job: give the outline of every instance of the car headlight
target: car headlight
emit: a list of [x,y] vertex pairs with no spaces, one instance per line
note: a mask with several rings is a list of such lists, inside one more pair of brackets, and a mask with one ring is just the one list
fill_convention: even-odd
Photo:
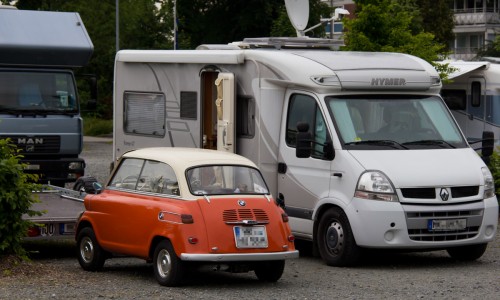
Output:
[[494,179],[490,171],[487,167],[482,167],[482,171],[484,180],[484,193],[483,197],[484,199],[493,197],[495,194],[495,190]]
[[355,197],[371,200],[376,200],[394,202],[398,202],[399,200],[394,188],[392,184],[385,174],[379,171],[367,171],[360,176],[355,193]]

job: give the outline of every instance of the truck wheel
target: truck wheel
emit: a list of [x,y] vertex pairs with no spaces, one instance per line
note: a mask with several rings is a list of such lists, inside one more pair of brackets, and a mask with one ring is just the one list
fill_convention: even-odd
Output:
[[267,261],[259,262],[255,267],[254,271],[257,277],[260,281],[271,282],[275,282],[279,280],[284,272],[285,262],[284,260],[278,260],[276,261]]
[[101,248],[96,239],[94,231],[91,227],[86,227],[81,230],[78,234],[77,238],[78,260],[81,266],[84,270],[91,271],[95,271],[100,270],[103,266],[106,258],[105,251]]
[[319,252],[322,258],[326,263],[327,265],[341,267],[353,265],[358,261],[361,255],[361,249],[357,246],[347,217],[343,211],[339,208],[331,208],[321,216],[316,238]]
[[180,285],[184,275],[185,269],[182,261],[178,258],[170,241],[166,240],[162,240],[156,247],[154,253],[153,266],[156,279],[160,285],[167,286],[176,286]]
[[477,259],[481,257],[484,253],[486,251],[487,245],[486,243],[483,244],[473,245],[457,247],[448,248],[447,251],[450,256],[455,259],[463,261],[472,261]]

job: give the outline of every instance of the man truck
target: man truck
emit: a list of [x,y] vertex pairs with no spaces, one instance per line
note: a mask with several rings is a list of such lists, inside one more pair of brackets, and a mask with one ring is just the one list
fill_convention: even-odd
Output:
[[[114,159],[133,149],[155,146],[208,148],[237,153],[251,159],[261,170],[274,196],[288,214],[293,234],[299,239],[311,240],[327,265],[346,266],[357,262],[364,248],[412,250],[446,250],[454,259],[473,260],[481,256],[495,236],[498,222],[498,206],[492,174],[481,158],[470,146],[439,93],[442,85],[439,75],[429,63],[410,55],[394,53],[375,53],[332,51],[328,40],[298,37],[294,38],[256,38],[223,45],[201,45],[195,50],[121,50],[116,54],[114,76]],[[493,145],[484,145],[483,156],[491,153]]]
[[[26,172],[40,174],[40,182],[61,186],[68,182],[73,182],[84,174],[85,161],[79,157],[83,144],[83,127],[78,94],[73,68],[84,66],[88,63],[93,51],[93,44],[78,13],[64,12],[35,11],[11,9],[0,6],[0,139],[10,138],[11,142],[17,146],[27,166]],[[91,84],[90,91],[95,101],[95,85]]]

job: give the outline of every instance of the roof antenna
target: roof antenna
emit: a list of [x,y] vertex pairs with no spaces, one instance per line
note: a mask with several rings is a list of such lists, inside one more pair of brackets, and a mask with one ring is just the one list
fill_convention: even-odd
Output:
[[321,22],[307,29],[305,29],[307,25],[309,17],[309,0],[285,0],[285,4],[288,16],[291,22],[297,33],[297,37],[305,37],[305,33],[309,31],[318,27],[327,22],[334,21],[338,21],[341,15],[349,15],[350,13],[346,9],[340,8],[336,8],[335,12],[333,17],[326,19],[322,19]]

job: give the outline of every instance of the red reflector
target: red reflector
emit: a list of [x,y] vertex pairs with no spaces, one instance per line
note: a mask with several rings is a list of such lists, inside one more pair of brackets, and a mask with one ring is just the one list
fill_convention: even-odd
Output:
[[35,237],[40,235],[40,231],[38,227],[30,227],[28,230],[27,235],[28,233],[28,237]]
[[190,224],[194,223],[194,219],[193,219],[192,215],[188,214],[182,214],[181,217],[181,222],[185,224]]
[[282,219],[284,223],[285,221],[285,223],[289,221],[288,215],[286,213],[282,213]]
[[288,241],[290,242],[294,242],[295,241],[295,237],[293,235],[289,235],[291,236],[288,236]]
[[194,237],[189,237],[188,240],[189,243],[192,244],[197,244],[198,242],[198,238]]

